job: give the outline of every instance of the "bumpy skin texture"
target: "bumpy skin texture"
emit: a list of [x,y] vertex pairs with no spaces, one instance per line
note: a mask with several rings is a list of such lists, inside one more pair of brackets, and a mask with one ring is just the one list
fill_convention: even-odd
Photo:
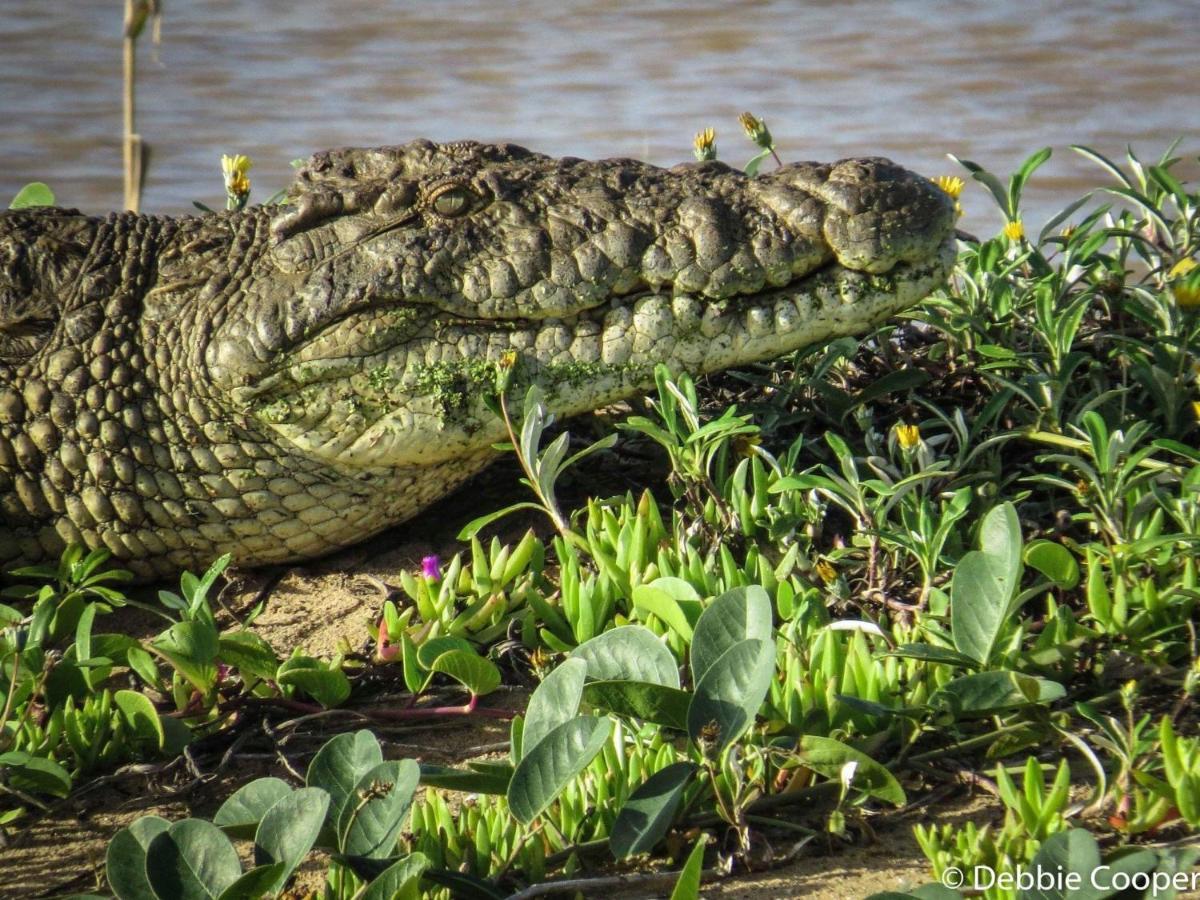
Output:
[[775,356],[820,339],[864,330],[922,298],[943,280],[953,259],[953,203],[932,184],[882,159],[790,164],[752,180],[718,162],[661,169],[631,160],[552,159],[514,146],[417,141],[403,146],[317,153],[300,172],[284,206],[176,220],[115,213],[102,220],[51,207],[0,214],[0,567],[52,559],[70,542],[108,549],[144,579],[202,566],[227,550],[245,566],[318,556],[411,517],[487,463],[502,426],[484,405],[502,352],[515,349],[519,357],[514,392],[537,380],[557,413],[576,414],[628,396],[649,385],[656,362],[699,373]]

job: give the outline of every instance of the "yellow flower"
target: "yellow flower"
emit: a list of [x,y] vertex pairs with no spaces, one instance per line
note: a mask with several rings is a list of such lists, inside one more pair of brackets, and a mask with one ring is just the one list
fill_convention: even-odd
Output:
[[227,209],[234,210],[239,210],[244,207],[250,192],[250,183],[247,174],[252,165],[251,159],[247,155],[239,154],[233,156],[223,155],[221,161],[222,170],[227,198]]
[[1006,223],[1003,229],[1003,234],[1012,241],[1017,241],[1022,240],[1025,236],[1024,226],[1020,218]]
[[694,154],[698,161],[704,161],[716,159],[715,140],[715,130],[711,126],[696,134],[694,140]]
[[897,424],[894,428],[899,445],[903,451],[910,451],[917,447],[920,441],[920,433],[918,425],[902,424]]
[[1185,308],[1193,308],[1200,307],[1200,272],[1196,271],[1200,265],[1194,258],[1186,257],[1179,260],[1169,271],[1169,276],[1172,281],[1171,289],[1178,306]]
[[1192,407],[1193,413],[1197,421],[1200,422],[1200,401],[1193,401],[1191,405]]
[[519,357],[517,351],[509,349],[502,352],[496,364],[496,381],[498,394],[504,395],[509,389]]
[[832,584],[837,578],[837,570],[827,561],[823,559],[817,562],[814,567],[816,572],[825,584]]
[[962,178],[955,176],[940,175],[932,179],[934,184],[953,199],[958,200],[961,194],[965,184]]
[[963,209],[959,201],[960,196],[964,187],[964,182],[962,178],[955,176],[950,176],[940,175],[932,179],[934,184],[950,197],[954,200],[955,213],[957,217],[963,216]]
[[[227,191],[231,193],[245,193],[250,189],[247,174],[252,165],[252,160],[244,154],[239,154],[234,156],[223,155],[221,160],[222,170]],[[241,185],[245,185],[244,191],[236,188]]]
[[773,142],[771,135],[765,123],[749,112],[743,112],[739,117],[739,121],[749,139],[762,148],[767,149],[771,147]]

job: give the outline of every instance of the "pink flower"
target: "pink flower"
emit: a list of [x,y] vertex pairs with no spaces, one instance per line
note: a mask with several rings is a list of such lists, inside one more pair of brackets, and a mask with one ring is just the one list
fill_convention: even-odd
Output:
[[400,650],[398,646],[392,644],[389,636],[386,622],[386,618],[379,621],[376,650],[378,658],[383,661],[390,661],[396,658]]
[[440,565],[440,561],[437,555],[429,555],[422,558],[421,564],[422,568],[422,573],[425,578],[432,580],[437,580],[441,578]]

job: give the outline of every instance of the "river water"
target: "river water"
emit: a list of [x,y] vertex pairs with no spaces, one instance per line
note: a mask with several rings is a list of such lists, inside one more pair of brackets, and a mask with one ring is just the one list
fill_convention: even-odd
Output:
[[[1024,0],[762,2],[563,0],[166,0],[161,45],[152,46],[147,33],[139,43],[138,130],[152,149],[142,207],[149,212],[188,213],[193,199],[221,206],[220,155],[239,152],[253,157],[254,198],[263,199],[289,181],[289,160],[332,146],[400,143],[414,138],[508,140],[556,155],[639,157],[664,166],[690,159],[693,133],[713,125],[721,158],[740,166],[753,153],[735,119],[748,109],[768,121],[784,158],[824,159],[881,153],[928,174],[959,172],[944,154],[955,153],[1005,175],[1028,153],[1047,144],[1056,150],[1028,195],[1033,225],[1106,176],[1067,148],[1078,142],[1119,157],[1130,142],[1143,158],[1155,158],[1178,136],[1192,178],[1200,145],[1200,70],[1194,42],[1196,0]],[[0,15],[0,198],[6,199],[28,180],[48,181],[61,203],[99,212],[121,205],[121,0],[50,3],[40,0],[3,0]],[[968,228],[991,229],[998,220],[981,188],[973,185],[964,198]]]

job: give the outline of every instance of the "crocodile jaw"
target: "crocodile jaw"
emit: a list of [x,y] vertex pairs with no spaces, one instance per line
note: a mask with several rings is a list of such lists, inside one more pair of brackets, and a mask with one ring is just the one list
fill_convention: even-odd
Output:
[[365,359],[322,357],[319,367],[297,360],[290,373],[291,392],[257,407],[260,420],[301,451],[354,468],[425,466],[477,454],[504,437],[504,425],[483,401],[495,392],[497,364],[508,350],[518,353],[519,374],[513,385],[536,382],[544,389],[548,408],[565,416],[587,411],[627,397],[652,385],[654,367],[661,362],[676,370],[705,373],[778,356],[836,335],[862,333],[917,302],[945,281],[955,259],[955,241],[949,236],[931,259],[920,263],[899,263],[885,274],[872,274],[832,264],[786,287],[718,304],[688,293],[622,297],[573,318],[487,324],[443,315],[432,315],[394,347],[387,347]]

